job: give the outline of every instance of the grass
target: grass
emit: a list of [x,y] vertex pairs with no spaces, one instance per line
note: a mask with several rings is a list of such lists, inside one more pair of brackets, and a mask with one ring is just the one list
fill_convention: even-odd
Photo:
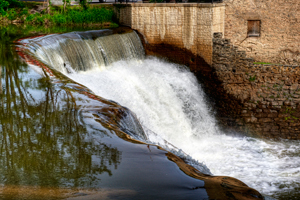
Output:
[[37,12],[33,14],[30,13],[30,10],[38,5],[37,3],[31,3],[27,2],[19,7],[15,7],[11,8],[7,7],[4,14],[0,14],[0,23],[11,23],[13,22],[36,25],[87,25],[96,24],[100,26],[111,27],[119,27],[114,21],[114,14],[112,6],[91,6],[85,9],[79,6],[67,6],[66,10],[64,11],[62,6],[51,6],[49,15],[45,9],[40,13]]
[[271,64],[273,63],[263,62],[255,62],[252,64]]
[[256,80],[256,75],[252,76],[254,77],[250,76],[249,81],[252,82]]
[[279,63],[274,63],[264,62],[256,62],[252,63],[255,64],[268,65],[283,65]]

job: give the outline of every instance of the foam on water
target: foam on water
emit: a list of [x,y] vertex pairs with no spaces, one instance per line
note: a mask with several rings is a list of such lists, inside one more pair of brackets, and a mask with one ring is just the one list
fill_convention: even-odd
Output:
[[86,86],[100,96],[117,102],[135,112],[147,134],[150,142],[175,151],[183,157],[187,154],[205,165],[199,167],[205,174],[210,172],[205,166],[206,165],[214,175],[223,175],[235,177],[261,192],[266,194],[275,196],[285,191],[290,192],[295,188],[300,186],[300,158],[299,141],[292,141],[284,140],[276,142],[246,137],[236,137],[226,135],[219,130],[205,100],[205,96],[195,77],[188,71],[184,67],[159,60],[155,58],[151,58],[141,61],[119,61],[104,69],[94,69],[82,72],[66,74],[72,79]]

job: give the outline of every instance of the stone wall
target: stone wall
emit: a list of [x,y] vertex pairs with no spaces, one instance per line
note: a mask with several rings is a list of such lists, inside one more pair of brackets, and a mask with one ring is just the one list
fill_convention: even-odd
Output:
[[[247,54],[257,61],[285,64],[299,64],[300,62],[300,16],[300,0],[223,0],[226,4],[225,31],[225,38],[231,39],[232,43],[241,49],[247,52]],[[261,33],[260,37],[247,37],[247,28],[248,20],[261,20]]]
[[115,6],[115,10],[119,19],[120,24],[128,26],[142,34],[147,42],[151,44],[164,44],[171,45],[175,47],[182,48],[192,52],[193,54],[201,56],[207,63],[212,64],[212,38],[214,32],[224,32],[224,27],[225,5],[221,3],[217,4],[197,4],[193,3],[189,4],[163,3],[159,4],[147,3],[136,3],[124,5],[116,4]]
[[214,45],[213,58],[213,63],[212,67],[217,78],[222,82],[221,86],[226,95],[217,93],[211,94],[220,101],[217,105],[222,117],[230,118],[230,120],[235,119],[233,125],[244,131],[254,134],[269,138],[275,138],[300,139],[300,72],[300,66],[272,65],[257,65],[253,64],[253,59],[247,57],[245,51],[239,51],[237,47],[232,45],[229,39],[222,39],[222,33],[215,33],[213,41]]

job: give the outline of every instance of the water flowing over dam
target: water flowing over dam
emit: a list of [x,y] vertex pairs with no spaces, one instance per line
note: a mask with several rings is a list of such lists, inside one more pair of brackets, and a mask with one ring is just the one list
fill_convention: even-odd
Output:
[[144,52],[143,47],[135,32],[119,35],[121,34],[113,34],[113,31],[109,30],[101,30],[103,31],[98,31],[76,32],[59,35],[58,34],[45,36],[45,37],[34,39],[36,40],[30,42],[30,49],[45,63],[53,67],[59,71],[66,72],[74,70],[77,71],[84,71],[95,68],[103,67],[111,64],[124,58],[131,59],[144,59]]
[[184,66],[175,64],[153,57],[146,57],[139,36],[134,32],[115,34],[110,29],[100,31],[76,32],[64,34],[57,34],[31,39],[24,40],[27,49],[40,60],[77,82],[87,87],[97,95],[116,102],[128,108],[135,113],[145,132],[146,137],[138,137],[134,138],[147,143],[157,144],[186,159],[187,162],[203,172],[208,174],[232,176],[241,180],[261,193],[274,196],[293,193],[300,188],[300,156],[299,141],[280,140],[276,141],[247,137],[237,134],[224,133],[218,126],[214,116],[213,110],[195,76]]

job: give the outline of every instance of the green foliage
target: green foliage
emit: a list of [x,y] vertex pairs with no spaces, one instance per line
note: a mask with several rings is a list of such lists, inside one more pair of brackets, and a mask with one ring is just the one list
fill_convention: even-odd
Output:
[[63,5],[62,10],[64,12],[66,12],[66,9],[70,6],[71,0],[61,0],[63,1]]
[[37,15],[35,19],[35,23],[38,24],[44,24],[44,19],[45,19],[47,15]]
[[255,62],[252,64],[271,64],[273,63],[263,62]]
[[[22,9],[20,8],[8,8],[9,4],[7,0],[1,1],[0,4],[3,5],[6,1],[5,6],[6,10],[2,10],[4,17],[9,20],[19,19],[27,24],[36,24],[45,25],[45,24],[49,25],[53,24],[58,25],[78,25],[96,24],[101,26],[105,23],[113,28],[119,26],[115,23],[113,23],[113,18],[114,16],[113,9],[108,8],[104,7],[87,7],[86,9],[82,9],[82,7],[78,7],[74,6],[70,7],[66,6],[70,3],[70,0],[63,0],[67,3],[63,6],[55,6],[57,7],[51,6],[50,9],[50,14],[46,14],[45,10],[40,13],[30,14],[28,7]],[[17,1],[15,0],[8,0],[11,1]],[[1,17],[0,20],[1,23]]]
[[79,3],[84,10],[87,10],[89,7],[88,0],[79,0]]
[[34,13],[36,14],[29,14],[26,18],[25,22],[30,22],[30,23],[35,21],[36,19],[40,14],[38,13]]
[[73,23],[83,23],[85,22],[85,18],[84,11],[83,12],[79,12],[75,10],[71,10],[67,13],[68,17],[68,21],[72,22]]
[[17,16],[17,14],[15,10],[17,8],[23,8],[25,7],[24,3],[17,0],[0,0],[0,15],[5,16],[9,15],[8,16],[8,19],[11,20],[15,19]]
[[8,1],[2,0],[0,2],[0,13],[3,17],[4,16],[7,14],[6,11],[9,5]]
[[18,0],[3,0],[6,1],[9,3],[9,8],[24,8],[25,6],[26,5],[22,2]]
[[115,28],[119,27],[119,25],[115,23],[111,22],[110,24],[110,28]]
[[29,14],[28,9],[29,8],[25,8],[21,10],[19,14],[20,16],[24,15],[27,16]]
[[280,63],[276,63],[264,62],[255,62],[252,64],[266,65],[282,65]]
[[295,110],[291,107],[287,107],[285,111],[283,112],[289,116],[284,117],[284,118],[286,121],[291,119],[290,123],[291,122],[294,122],[294,120],[297,120],[298,122],[299,118],[294,116],[293,117],[293,113],[295,113]]
[[[37,14],[28,15],[26,19],[26,22],[33,22],[39,24],[43,24],[45,21],[45,19],[48,19],[51,23],[59,25],[68,24],[80,24],[97,23],[112,22],[113,15],[113,11],[105,8],[91,8],[87,10],[72,9],[68,9],[66,12],[62,12],[55,10],[52,13],[52,15],[42,15],[35,13]],[[116,24],[114,24],[115,28]]]
[[[61,33],[75,31],[80,31],[89,30],[85,27],[79,26],[71,27],[73,26],[52,26],[46,27],[48,26],[30,25],[32,24],[16,25],[12,24],[2,25],[0,23],[0,40],[10,42],[8,41],[13,41],[18,40],[18,39],[29,35],[32,36],[44,34],[55,33]],[[45,19],[47,19],[47,15],[43,17],[45,17]]]
[[68,22],[75,23],[95,23],[112,22],[113,12],[114,11],[103,8],[91,8],[91,9],[79,11],[77,10],[70,10],[67,12],[67,16]]
[[41,4],[39,2],[29,1],[24,1],[25,8],[30,9],[37,7],[37,6]]
[[51,19],[50,18],[51,22],[53,22],[54,24],[63,25],[61,24],[66,24],[67,22],[66,16],[62,14],[56,14],[54,15],[53,15]]
[[252,82],[256,80],[256,76],[254,74],[253,78],[252,76],[250,76],[249,81]]
[[0,3],[0,13],[3,17],[4,16],[8,13],[6,13],[8,8],[24,8],[25,4],[24,6],[24,3],[17,0],[1,0]]
[[7,13],[8,14],[7,17],[9,20],[13,20],[17,18],[18,14],[17,13],[15,10],[16,9],[11,8],[13,9],[9,9]]

